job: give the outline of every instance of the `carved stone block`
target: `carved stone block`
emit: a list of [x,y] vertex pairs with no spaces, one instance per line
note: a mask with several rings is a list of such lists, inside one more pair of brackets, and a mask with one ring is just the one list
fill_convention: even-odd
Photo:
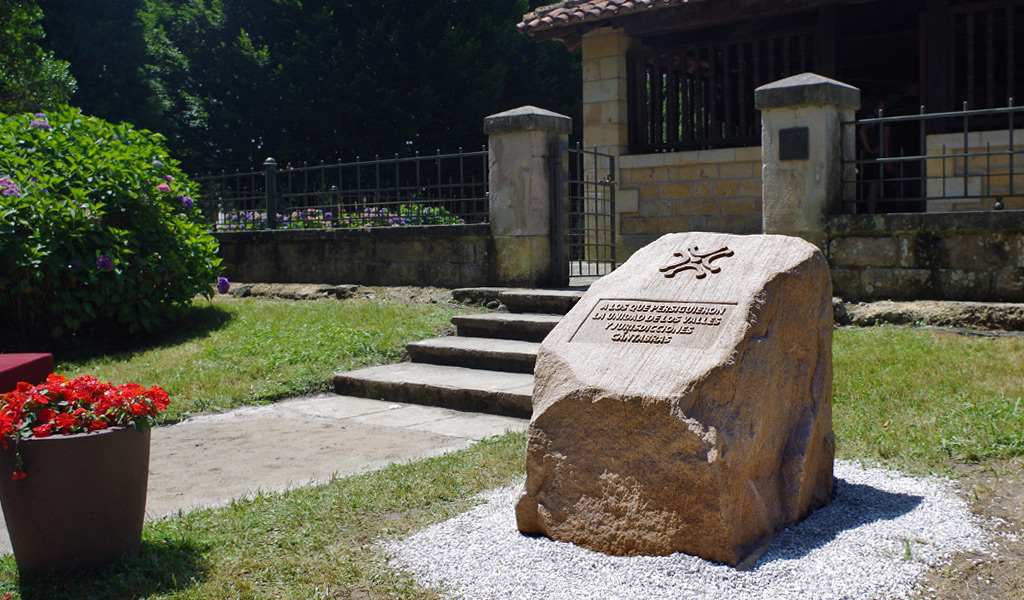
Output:
[[667,235],[634,254],[621,268],[596,282],[542,344],[538,359],[527,455],[527,480],[516,510],[518,529],[614,555],[664,555],[679,551],[734,565],[755,559],[777,531],[831,500],[834,440],[831,422],[831,361],[832,305],[828,265],[816,246],[794,237],[690,233]]

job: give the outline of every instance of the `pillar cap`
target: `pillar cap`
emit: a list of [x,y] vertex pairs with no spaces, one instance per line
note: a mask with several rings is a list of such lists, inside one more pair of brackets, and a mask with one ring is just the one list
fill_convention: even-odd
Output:
[[755,90],[755,105],[757,109],[775,108],[789,106],[829,104],[856,110],[860,108],[860,89],[817,74],[808,72],[789,77],[761,86]]
[[558,134],[570,134],[572,130],[572,119],[567,116],[533,106],[523,106],[486,117],[484,121],[484,133],[488,135],[508,133],[522,131],[539,131]]

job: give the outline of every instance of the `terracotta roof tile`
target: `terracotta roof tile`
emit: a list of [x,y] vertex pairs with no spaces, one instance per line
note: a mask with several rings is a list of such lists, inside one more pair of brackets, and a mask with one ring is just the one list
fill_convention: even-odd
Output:
[[591,22],[618,16],[684,4],[695,0],[566,0],[562,2],[539,8],[523,16],[523,21],[516,26],[521,32],[531,34],[544,30]]

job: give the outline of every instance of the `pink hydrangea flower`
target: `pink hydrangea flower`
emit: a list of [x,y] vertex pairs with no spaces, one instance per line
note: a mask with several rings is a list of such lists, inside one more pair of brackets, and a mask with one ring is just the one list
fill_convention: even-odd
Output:
[[168,192],[171,190],[170,186],[166,183],[160,183],[157,187],[156,189],[161,192]]
[[96,262],[97,269],[105,272],[109,272],[113,270],[114,266],[114,261],[109,255],[105,254],[101,254]]
[[9,177],[2,177],[0,180],[0,197],[21,197],[21,191],[18,185]]

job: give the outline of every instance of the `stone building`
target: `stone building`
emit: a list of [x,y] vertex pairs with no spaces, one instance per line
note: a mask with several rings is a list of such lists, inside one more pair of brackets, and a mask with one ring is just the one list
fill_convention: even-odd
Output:
[[[869,113],[882,101],[892,115],[898,105],[907,115],[923,104],[931,114],[955,110],[1006,107],[1009,99],[1024,97],[1024,0],[568,0],[527,13],[518,28],[539,41],[557,40],[583,53],[583,144],[618,156],[617,242],[620,261],[664,233],[695,230],[756,234],[762,230],[761,125],[753,94],[758,87],[799,73],[813,72],[859,88]],[[928,125],[924,153],[947,156],[926,161],[914,203],[885,212],[984,210],[1024,207],[1024,113],[1013,113],[997,122],[974,119],[968,149],[985,151],[983,157],[954,161],[943,148],[964,139],[957,130],[947,133],[943,125]],[[868,212],[852,202],[835,213]],[[919,268],[905,259],[897,268]],[[850,224],[861,231],[867,222]]]

